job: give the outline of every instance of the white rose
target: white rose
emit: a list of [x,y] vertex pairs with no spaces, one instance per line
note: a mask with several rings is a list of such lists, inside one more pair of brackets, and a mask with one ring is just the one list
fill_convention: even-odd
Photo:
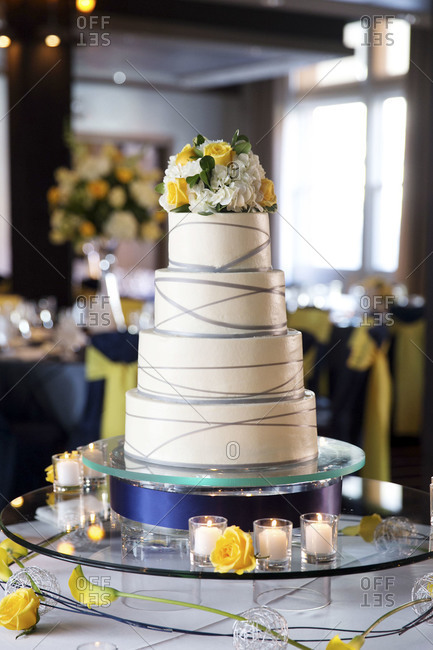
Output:
[[107,237],[118,240],[131,240],[136,238],[137,236],[138,225],[135,216],[129,211],[115,211],[110,216],[104,227],[104,232]]
[[121,208],[125,205],[126,199],[126,193],[124,189],[120,186],[114,186],[110,191],[108,195],[108,201],[111,206],[115,208]]

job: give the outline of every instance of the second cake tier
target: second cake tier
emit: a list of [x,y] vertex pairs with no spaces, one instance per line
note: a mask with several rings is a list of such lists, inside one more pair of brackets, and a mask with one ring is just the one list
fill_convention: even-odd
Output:
[[284,273],[278,270],[216,273],[208,272],[186,272],[161,269],[155,273],[155,330],[169,334],[228,336],[226,337],[247,336],[281,335],[286,332],[286,313]]

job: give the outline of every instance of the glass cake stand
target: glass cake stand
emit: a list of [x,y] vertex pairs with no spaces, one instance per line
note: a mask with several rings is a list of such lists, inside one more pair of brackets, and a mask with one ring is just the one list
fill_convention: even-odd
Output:
[[[95,490],[56,499],[51,485],[17,497],[0,514],[0,527],[7,536],[32,551],[70,562],[120,571],[170,577],[233,580],[258,580],[329,576],[375,571],[425,560],[433,555],[430,539],[429,508],[429,493],[391,483],[357,477],[346,477],[343,482],[342,501],[339,530],[359,522],[361,516],[376,512],[384,518],[390,516],[406,516],[416,525],[417,534],[405,551],[398,550],[378,551],[373,543],[364,542],[362,538],[346,536],[339,533],[337,558],[334,563],[304,564],[301,558],[298,529],[294,528],[291,566],[286,571],[246,573],[242,575],[214,573],[213,568],[192,569],[186,539],[174,539],[172,544],[158,543],[158,536],[154,536],[148,546],[142,544],[140,557],[122,552],[122,527],[117,517],[110,512],[106,488],[101,485]],[[75,511],[80,514],[75,523],[68,526],[65,517]]]
[[191,516],[203,514],[223,516],[245,530],[252,530],[254,520],[269,516],[289,519],[297,527],[300,512],[315,512],[340,513],[342,476],[353,473],[362,467],[365,461],[364,452],[356,446],[340,441],[323,437],[318,438],[318,457],[304,462],[261,466],[224,468],[210,467],[182,467],[150,463],[124,454],[124,437],[119,437],[100,441],[82,450],[84,464],[92,470],[110,475],[110,497],[113,510],[126,519],[146,525],[159,532],[188,531],[188,520]]

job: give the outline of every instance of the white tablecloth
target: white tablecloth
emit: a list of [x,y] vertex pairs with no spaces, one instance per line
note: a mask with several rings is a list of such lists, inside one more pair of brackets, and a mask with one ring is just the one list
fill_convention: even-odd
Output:
[[[152,648],[195,649],[233,648],[232,639],[173,634],[136,628],[114,621],[56,610],[52,610],[41,618],[36,633],[16,641],[14,632],[0,628],[0,649],[14,648],[46,650],[75,650],[80,643],[91,641],[109,641],[116,644],[119,650],[139,650]],[[416,579],[433,570],[432,560],[381,572],[331,578],[331,604],[321,609],[309,611],[283,611],[290,626],[325,626],[333,629],[340,627],[363,630],[383,613],[411,599],[411,589]],[[237,614],[257,605],[253,600],[253,582],[218,580],[186,580],[139,576],[83,567],[86,576],[90,578],[102,577],[105,584],[122,590],[149,589],[153,594],[188,600],[192,595],[184,590],[201,588],[201,604],[223,609]],[[160,625],[231,633],[233,620],[191,609],[171,611],[164,605],[159,605],[159,611],[135,609],[137,601],[128,600],[129,606],[120,600],[112,604],[105,611],[123,617]],[[400,637],[396,636],[379,639],[367,639],[365,646],[368,650],[391,648],[395,650],[412,648],[417,650],[428,649],[433,646],[433,625],[424,624]],[[67,582],[74,565],[68,562],[56,560],[41,555],[30,560],[28,564],[48,569],[56,573],[63,595],[70,596]],[[323,650],[334,632],[321,630],[311,631],[293,629],[291,636],[318,650]],[[383,622],[382,629],[397,628],[415,617],[411,608]],[[342,638],[351,636],[340,632]]]

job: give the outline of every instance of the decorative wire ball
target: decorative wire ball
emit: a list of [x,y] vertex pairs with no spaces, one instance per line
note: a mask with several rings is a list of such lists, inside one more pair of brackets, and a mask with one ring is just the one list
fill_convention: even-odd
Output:
[[[60,587],[56,578],[53,573],[34,566],[29,566],[28,568],[19,570],[11,576],[7,582],[5,590],[7,596],[21,588],[25,588],[32,587],[29,577],[29,575],[37,587],[42,590],[56,594],[60,594]],[[51,610],[56,603],[49,595],[45,595],[39,606],[39,613],[41,616]]]
[[[412,600],[415,600],[425,598],[433,598],[433,573],[429,573],[416,580],[412,590]],[[419,603],[412,606],[415,613],[419,616],[423,614],[433,606],[433,599],[429,602]],[[433,611],[431,617],[424,621],[430,624],[433,624]]]
[[263,631],[254,625],[255,622],[277,633],[283,637],[288,637],[289,630],[288,625],[284,617],[277,611],[267,607],[259,607],[248,610],[241,615],[249,620],[246,621],[235,621],[233,628],[233,645],[238,650],[276,650],[287,647],[287,642],[279,639],[268,631]]
[[413,551],[419,541],[419,537],[415,526],[411,523],[409,519],[405,517],[396,517],[392,516],[385,519],[376,527],[374,534],[374,541],[377,550],[382,553],[395,554],[407,556]]

